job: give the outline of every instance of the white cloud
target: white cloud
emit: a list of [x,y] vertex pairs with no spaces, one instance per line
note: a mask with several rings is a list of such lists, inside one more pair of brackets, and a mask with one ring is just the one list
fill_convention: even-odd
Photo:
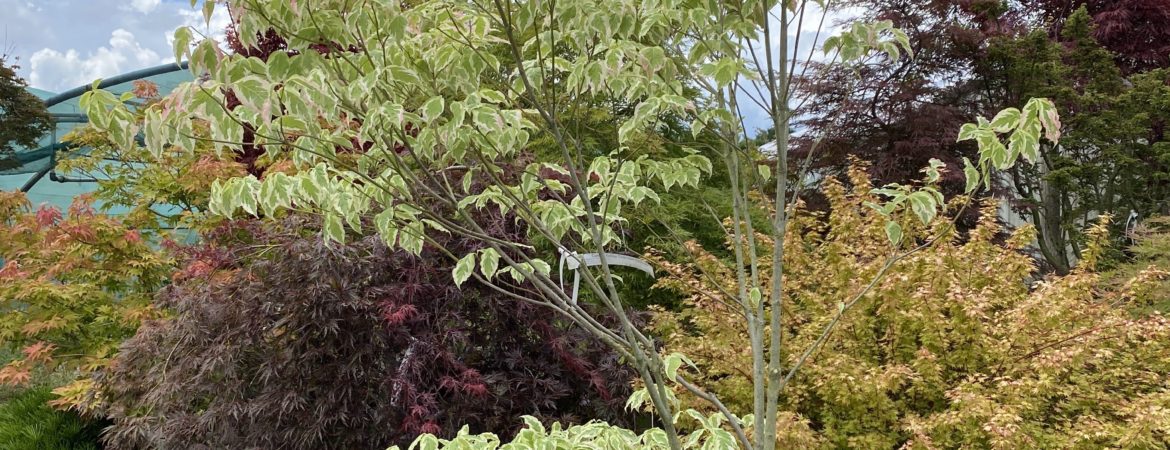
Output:
[[37,51],[29,58],[30,72],[29,81],[31,85],[54,91],[59,91],[86,84],[95,79],[119,74],[128,71],[160,64],[166,61],[157,52],[141,45],[132,32],[120,28],[112,32],[107,46],[103,46],[83,56],[76,49],[70,49],[63,52],[48,48]]
[[166,63],[160,55],[171,55],[170,46],[166,37],[187,20],[179,12],[192,9],[188,0],[0,0],[0,52],[9,52],[11,57],[19,58],[20,68],[18,75],[29,81],[32,87],[56,92],[87,85],[98,77],[107,78],[114,75]]
[[205,25],[200,8],[191,8],[187,0],[0,0],[0,46],[20,59],[21,67],[18,73],[34,87],[51,91],[58,91],[87,84],[97,77],[106,77],[172,61],[171,41],[175,29],[180,26],[193,26],[198,32],[222,41],[225,29],[230,20],[223,3],[217,8],[209,26]]
[[131,0],[129,6],[134,10],[139,12],[143,14],[149,14],[160,4],[160,0]]

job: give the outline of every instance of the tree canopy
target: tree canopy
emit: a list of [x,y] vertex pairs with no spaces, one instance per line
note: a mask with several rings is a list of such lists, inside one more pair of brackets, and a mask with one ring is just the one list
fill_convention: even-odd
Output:
[[14,153],[17,148],[34,149],[41,138],[52,129],[53,124],[44,104],[39,98],[27,91],[27,84],[15,71],[20,67],[7,55],[0,55],[0,170],[9,169],[19,165]]
[[[1019,166],[996,177],[994,194],[1006,197],[1011,211],[1038,228],[1038,250],[1052,271],[1068,273],[1084,244],[1083,230],[1097,214],[1149,217],[1170,212],[1165,189],[1170,173],[1167,163],[1165,125],[1170,119],[1166,104],[1170,74],[1148,55],[1159,53],[1158,44],[1143,44],[1131,37],[1144,54],[1130,54],[1111,39],[1152,23],[1170,24],[1162,15],[1168,6],[1154,2],[959,2],[947,1],[913,2],[865,0],[843,3],[841,7],[862,7],[866,18],[886,18],[906,30],[916,57],[891,64],[867,64],[859,68],[823,66],[802,86],[812,98],[802,109],[804,126],[826,131],[798,142],[801,148],[817,148],[811,165],[828,174],[843,174],[852,154],[870,163],[870,173],[878,183],[911,181],[918,175],[914,169],[933,157],[951,165],[976,151],[970,144],[953,140],[953,130],[966,116],[988,115],[1032,97],[1048,97],[1059,105],[1067,138],[1058,146],[1043,146],[1039,166]],[[944,181],[944,192],[955,192],[962,182],[954,171]],[[1118,25],[1119,17],[1142,18],[1131,25]],[[1168,26],[1142,33],[1142,38],[1166,32]]]
[[[1170,444],[1165,372],[1170,333],[1165,317],[1165,234],[1129,223],[1130,254],[1109,251],[1110,220],[1121,207],[1153,215],[1165,204],[1167,69],[1145,68],[1111,50],[1099,31],[1109,24],[1093,3],[1050,20],[1042,8],[993,0],[712,1],[684,0],[317,0],[203,0],[205,21],[226,6],[233,22],[224,43],[184,26],[174,32],[173,52],[196,76],[161,98],[145,83],[122,95],[95,87],[78,99],[91,127],[69,138],[88,147],[65,168],[103,173],[97,198],[131,211],[120,221],[79,202],[66,216],[10,195],[1,209],[0,327],[9,356],[0,383],[51,383],[59,405],[114,421],[103,439],[114,447],[380,448],[412,441],[410,450],[578,447],[662,449],[891,448],[1160,448]],[[861,16],[830,31],[825,25],[835,7],[860,7]],[[640,256],[657,267],[657,290],[634,275]],[[759,111],[767,115],[769,132],[753,137],[743,127]],[[162,202],[179,206],[183,213],[165,217],[152,207]],[[166,239],[183,226],[199,241]],[[816,48],[807,60],[792,48]]]

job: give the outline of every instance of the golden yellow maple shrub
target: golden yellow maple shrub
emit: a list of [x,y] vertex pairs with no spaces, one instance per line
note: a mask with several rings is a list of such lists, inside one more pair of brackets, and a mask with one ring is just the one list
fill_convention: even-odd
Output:
[[[1170,276],[1165,267],[1143,269],[1121,284],[1107,283],[1094,271],[1107,230],[1103,222],[1089,231],[1097,241],[1086,249],[1079,268],[1066,277],[1041,277],[1024,249],[1034,236],[1028,226],[1008,233],[996,223],[994,204],[987,204],[976,228],[960,237],[942,219],[925,228],[904,220],[905,240],[926,245],[902,259],[844,317],[823,348],[814,354],[782,393],[778,438],[786,448],[938,449],[947,448],[1167,448],[1170,444],[1170,322],[1159,312],[1133,313],[1170,295],[1151,287]],[[863,290],[884,263],[891,250],[883,229],[884,218],[863,205],[876,201],[862,167],[850,171],[850,189],[830,180],[825,191],[832,209],[827,215],[801,214],[787,236],[785,270],[784,352],[789,368],[851,296]],[[673,264],[651,253],[648,257],[667,273],[655,287],[684,293],[686,307],[680,312],[655,311],[653,324],[668,351],[684,352],[697,363],[696,383],[720,397],[734,411],[743,414],[751,410],[751,356],[743,320],[725,293],[734,292],[734,268],[696,244],[690,243],[691,264]],[[689,408],[710,409],[710,405],[679,392]],[[765,255],[772,254],[767,236],[756,235]],[[761,277],[767,279],[771,264],[764,256]]]
[[175,267],[170,255],[156,246],[153,237],[127,226],[119,219],[96,211],[89,196],[78,197],[66,212],[44,205],[34,208],[22,193],[0,191],[0,349],[6,360],[0,367],[0,385],[65,384],[55,391],[61,398],[55,403],[84,410],[92,382],[88,375],[109,363],[124,338],[130,337],[143,321],[159,317],[162,313],[151,302],[155,291],[166,283]]

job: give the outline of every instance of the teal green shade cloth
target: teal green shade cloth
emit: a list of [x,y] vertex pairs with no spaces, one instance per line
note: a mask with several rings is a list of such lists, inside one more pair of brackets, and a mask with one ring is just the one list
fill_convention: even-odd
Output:
[[[61,139],[74,129],[86,125],[87,121],[79,106],[80,95],[92,88],[89,84],[60,93],[55,93],[33,88],[27,90],[44,101],[56,124],[53,130],[42,137],[35,148],[18,148],[15,154],[16,167],[0,170],[0,191],[24,190],[35,208],[44,203],[65,211],[76,196],[95,191],[96,183],[87,180],[87,175],[78,173],[63,173],[54,171],[57,159],[66,158],[73,154],[87,152],[86,148],[72,148]],[[159,94],[164,96],[180,85],[195,79],[185,65],[171,63],[135,71],[104,79],[100,87],[118,95],[133,89],[133,81],[146,80],[158,85]],[[159,206],[164,210],[173,208]],[[120,211],[110,210],[115,214]]]

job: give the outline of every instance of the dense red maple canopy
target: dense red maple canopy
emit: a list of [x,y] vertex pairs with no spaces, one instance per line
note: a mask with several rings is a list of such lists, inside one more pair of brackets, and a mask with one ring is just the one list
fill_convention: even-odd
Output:
[[1170,67],[1170,0],[1030,0],[1025,3],[1040,10],[1053,35],[1058,35],[1063,22],[1079,7],[1085,6],[1096,24],[1095,37],[1104,47],[1117,54],[1118,65],[1127,73],[1143,72],[1153,69]]

